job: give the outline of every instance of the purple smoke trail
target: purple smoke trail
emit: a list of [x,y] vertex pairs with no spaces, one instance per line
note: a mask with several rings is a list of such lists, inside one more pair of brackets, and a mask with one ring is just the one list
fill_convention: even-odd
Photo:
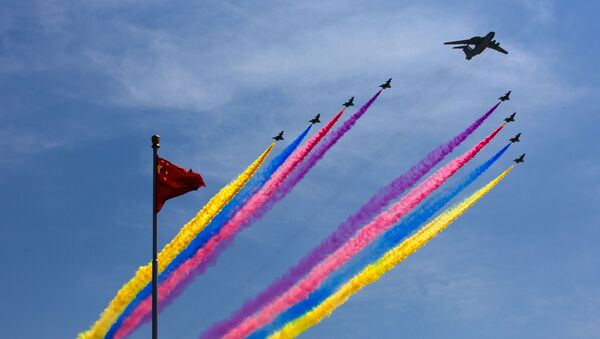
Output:
[[[446,143],[437,147],[418,163],[378,192],[356,213],[352,215],[345,221],[327,238],[292,268],[254,298],[247,300],[243,306],[226,320],[210,327],[202,336],[206,338],[214,338],[221,337],[230,330],[240,324],[243,319],[253,314],[292,286],[322,260],[335,251],[351,237],[355,234],[362,225],[369,221],[394,199],[401,195],[404,191],[413,185],[440,162],[480,126],[495,110],[499,106],[499,102],[483,115],[459,134]],[[351,128],[364,112],[359,111],[337,130],[329,135],[320,147],[307,159],[297,169],[282,185],[272,200],[277,201],[287,194],[340,138],[345,132]],[[375,100],[380,92],[378,92],[371,100]]]

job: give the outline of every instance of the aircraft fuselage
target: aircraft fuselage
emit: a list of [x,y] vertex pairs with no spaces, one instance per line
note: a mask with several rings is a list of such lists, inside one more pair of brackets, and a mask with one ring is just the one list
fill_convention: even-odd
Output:
[[481,38],[480,42],[471,49],[469,55],[467,55],[467,59],[469,60],[473,57],[482,53],[489,46],[495,35],[495,33],[490,31],[487,35]]
[[[490,32],[483,37],[477,36],[471,38],[471,41],[477,41],[477,44],[472,48],[467,45],[463,47],[467,60],[471,60],[475,56],[481,54],[485,49],[489,47],[496,33]],[[459,48],[458,46],[453,48]]]

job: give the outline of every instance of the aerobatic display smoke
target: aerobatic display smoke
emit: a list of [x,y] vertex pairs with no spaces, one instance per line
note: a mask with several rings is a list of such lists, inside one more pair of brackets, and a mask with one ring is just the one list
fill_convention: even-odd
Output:
[[[362,226],[369,221],[394,199],[401,195],[405,190],[412,186],[440,162],[480,126],[499,106],[499,102],[459,134],[455,136],[448,142],[439,146],[406,172],[380,190],[356,213],[352,215],[346,220],[330,235],[296,265],[254,298],[250,299],[237,311],[231,315],[229,319],[211,326],[201,337],[205,338],[214,338],[221,337],[241,322],[245,318],[253,314],[262,307],[289,288],[328,255],[334,252]],[[316,163],[329,148],[338,140],[333,137],[341,135],[343,130],[347,130],[358,119],[356,115],[330,137],[315,152],[288,180],[294,182],[304,176],[309,165]]]
[[[196,236],[184,250],[179,253],[176,257],[159,275],[159,284],[174,272],[183,262],[192,257],[196,250],[204,245],[208,239],[218,232],[223,225],[236,213],[251,196],[259,190],[272,175],[287,159],[296,149],[312,128],[312,123],[279,154],[270,161],[270,163],[252,177],[252,178],[236,196],[219,212],[205,229]],[[149,282],[136,296],[134,299],[119,316],[106,334],[106,338],[112,338],[115,332],[121,325],[124,319],[136,308],[138,304],[152,294],[152,286]]]
[[[291,174],[282,184],[279,190],[274,193],[272,197],[259,208],[255,212],[253,216],[253,221],[262,218],[276,204],[291,192],[292,190],[317,163],[338,140],[355,125],[359,118],[364,115],[381,93],[381,89],[341,126],[336,130],[327,135],[319,147],[303,162],[299,165],[298,169]],[[215,260],[227,248],[228,242],[224,245],[217,248],[216,255],[212,255],[209,260],[201,264],[200,271],[204,271],[209,265],[214,264]],[[249,226],[251,223],[247,223]]]
[[368,110],[382,92],[380,89],[374,96],[336,130],[329,134],[322,143],[299,167],[294,173],[283,182],[280,188],[267,203],[266,203],[254,214],[253,218],[260,218],[273,207],[273,206],[287,195],[324,156],[356,123]]
[[[256,172],[274,147],[274,142],[242,173],[233,181],[223,188],[214,196],[209,201],[191,221],[184,225],[178,233],[158,254],[158,269],[160,273],[190,242],[244,186]],[[125,308],[134,298],[141,289],[152,280],[152,263],[148,264],[139,268],[132,279],[124,285],[102,313],[100,317],[88,331],[79,334],[79,338],[99,338],[104,337],[110,327]]]
[[475,169],[454,186],[431,198],[418,207],[415,211],[405,218],[353,259],[351,263],[336,272],[306,299],[295,305],[285,312],[279,315],[273,322],[257,331],[250,337],[255,338],[263,338],[281,327],[286,323],[309,311],[331,295],[344,283],[357,274],[370,263],[374,262],[386,252],[396,246],[402,240],[424,224],[427,220],[440,211],[444,206],[478,178],[486,171],[504,154],[511,144],[509,143],[484,163]]
[[304,299],[313,291],[333,272],[344,264],[384,232],[393,226],[400,219],[426,198],[430,194],[467,163],[501,131],[506,124],[503,124],[471,149],[438,170],[388,209],[379,215],[370,223],[358,231],[358,233],[341,247],[319,264],[306,276],[280,296],[253,315],[248,317],[239,325],[226,334],[225,338],[242,338],[271,321],[279,314]]
[[[252,218],[254,212],[266,202],[280,186],[283,181],[327,134],[341,117],[345,109],[341,109],[332,119],[302,146],[297,149],[272,176],[244,205],[214,236],[209,239],[203,247],[197,250],[193,257],[181,264],[177,270],[162,282],[159,287],[158,299],[161,304],[168,300],[175,289],[189,283],[195,272],[200,273],[197,269],[202,262],[206,261],[219,245],[233,235],[248,222],[256,220]],[[146,297],[138,306],[123,322],[121,326],[115,333],[115,338],[121,338],[126,336],[142,322],[148,319],[152,308],[151,297]]]
[[354,294],[364,287],[376,281],[394,267],[427,243],[458,218],[499,183],[514,167],[510,166],[509,168],[485,186],[455,206],[449,209],[434,219],[416,233],[388,252],[376,262],[366,267],[332,295],[319,305],[300,317],[286,324],[282,329],[270,336],[271,339],[290,338],[295,337],[321,321],[350,298]]

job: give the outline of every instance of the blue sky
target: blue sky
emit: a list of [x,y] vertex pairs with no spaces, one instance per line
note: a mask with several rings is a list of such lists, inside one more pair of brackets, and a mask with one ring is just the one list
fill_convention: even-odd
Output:
[[[406,336],[426,338],[593,338],[600,333],[599,285],[600,165],[598,156],[599,84],[597,3],[585,1],[544,1],[522,0],[466,2],[426,1],[265,1],[261,2],[94,0],[85,1],[3,1],[0,10],[0,136],[4,145],[0,160],[2,217],[0,259],[2,266],[0,324],[4,336],[14,338],[71,338],[91,324],[119,288],[139,265],[149,262],[151,241],[150,135],[158,132],[162,138],[161,156],[202,173],[208,188],[169,202],[160,214],[160,243],[164,245],[215,192],[245,168],[268,144],[272,135],[283,128],[289,138],[298,134],[317,111],[328,119],[350,95],[364,103],[383,80],[393,76],[393,89],[385,92],[367,114],[284,201],[256,225],[241,234],[217,263],[160,316],[160,334],[169,338],[194,338],[211,323],[223,318],[293,264],[376,191],[490,107],[499,95],[512,88],[514,96],[466,143],[463,150],[499,124],[504,115],[517,110],[517,121],[502,132],[500,140],[522,131],[522,139],[477,185],[505,169],[514,155],[527,152],[527,163],[512,173],[500,186],[435,240],[304,335],[310,338],[396,338]],[[463,54],[441,45],[445,41],[485,34],[492,29],[510,55],[487,52],[466,63]],[[478,165],[506,143],[497,139],[468,168]],[[132,337],[148,338],[150,329],[146,325]]]

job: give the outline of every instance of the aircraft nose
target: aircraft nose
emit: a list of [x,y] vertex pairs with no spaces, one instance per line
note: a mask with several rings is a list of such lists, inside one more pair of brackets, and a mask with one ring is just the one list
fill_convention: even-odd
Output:
[[495,36],[495,32],[492,31],[487,34],[492,38]]

